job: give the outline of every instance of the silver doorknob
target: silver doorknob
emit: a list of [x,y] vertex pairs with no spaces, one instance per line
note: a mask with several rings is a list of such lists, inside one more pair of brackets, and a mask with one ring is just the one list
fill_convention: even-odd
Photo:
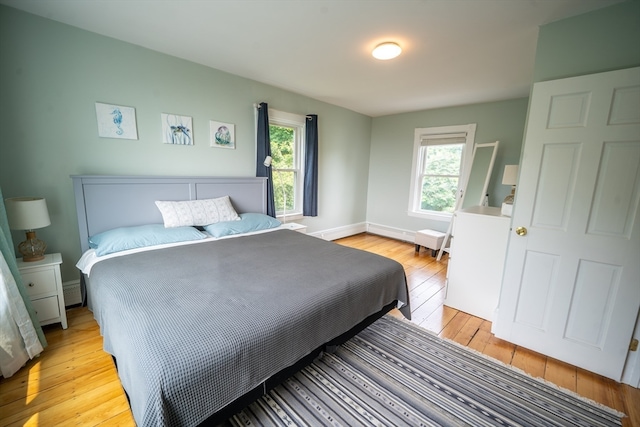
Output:
[[519,226],[521,227],[517,227],[515,231],[517,235],[521,236],[525,236],[527,233],[527,229],[525,227]]

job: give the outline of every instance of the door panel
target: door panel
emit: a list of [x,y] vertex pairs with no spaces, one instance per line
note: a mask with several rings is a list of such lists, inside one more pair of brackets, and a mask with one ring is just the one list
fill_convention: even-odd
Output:
[[620,380],[640,303],[640,233],[638,221],[638,207],[640,200],[640,68],[631,69],[534,84],[513,215],[513,228],[526,227],[526,235],[511,234],[498,314],[494,327],[496,336],[616,380]]
[[604,346],[603,341],[606,331],[611,322],[614,299],[618,289],[620,276],[620,266],[581,260],[579,264],[577,277],[570,304],[570,310],[568,318],[566,331],[564,337],[602,350]]
[[610,117],[608,123],[609,125],[622,124],[635,124],[640,123],[640,87],[636,86],[630,86],[632,87],[616,88],[614,91],[613,99]]
[[579,161],[581,144],[575,143],[569,144],[548,144],[543,147],[542,160],[539,177],[539,184],[537,188],[533,209],[533,226],[544,228],[566,230],[576,181],[577,167]]
[[586,92],[582,93],[576,93],[551,96],[550,108],[548,118],[547,129],[573,128],[578,127],[585,127],[588,115],[591,98],[591,92]]
[[516,310],[516,322],[522,324],[530,326],[540,330],[545,330],[547,326],[551,301],[552,291],[557,273],[558,257],[550,254],[528,251],[526,254],[520,293]]
[[634,219],[638,205],[638,198],[640,194],[640,142],[605,142],[602,159],[598,176],[593,204],[588,229],[589,234],[609,236],[615,238],[630,238]]

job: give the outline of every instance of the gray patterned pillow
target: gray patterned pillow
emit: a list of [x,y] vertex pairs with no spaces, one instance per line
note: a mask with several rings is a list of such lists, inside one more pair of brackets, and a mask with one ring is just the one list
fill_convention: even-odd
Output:
[[203,226],[223,221],[232,221],[241,220],[232,205],[228,196],[218,198],[198,200],[182,201],[156,201],[155,203],[159,209],[162,215],[165,228],[171,228],[185,226]]

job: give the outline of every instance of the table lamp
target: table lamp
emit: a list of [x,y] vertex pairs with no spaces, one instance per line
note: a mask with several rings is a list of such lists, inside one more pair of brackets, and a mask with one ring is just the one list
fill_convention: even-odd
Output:
[[44,252],[46,248],[46,243],[36,237],[35,229],[46,227],[51,224],[45,198],[22,197],[5,199],[5,205],[10,228],[14,230],[26,230],[26,240],[22,242],[18,245],[18,251],[23,256],[23,261],[28,262],[38,261],[44,259]]
[[516,186],[517,182],[518,174],[518,165],[506,165],[504,171],[502,182],[503,185],[510,185],[512,186],[510,194],[506,196],[502,204],[501,214],[507,216],[511,216],[513,207]]

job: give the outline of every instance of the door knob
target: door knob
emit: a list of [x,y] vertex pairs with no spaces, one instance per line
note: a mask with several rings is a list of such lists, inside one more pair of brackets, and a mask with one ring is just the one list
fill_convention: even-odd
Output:
[[522,236],[526,235],[527,233],[527,229],[525,227],[519,226],[521,227],[517,227],[515,231],[517,235]]

